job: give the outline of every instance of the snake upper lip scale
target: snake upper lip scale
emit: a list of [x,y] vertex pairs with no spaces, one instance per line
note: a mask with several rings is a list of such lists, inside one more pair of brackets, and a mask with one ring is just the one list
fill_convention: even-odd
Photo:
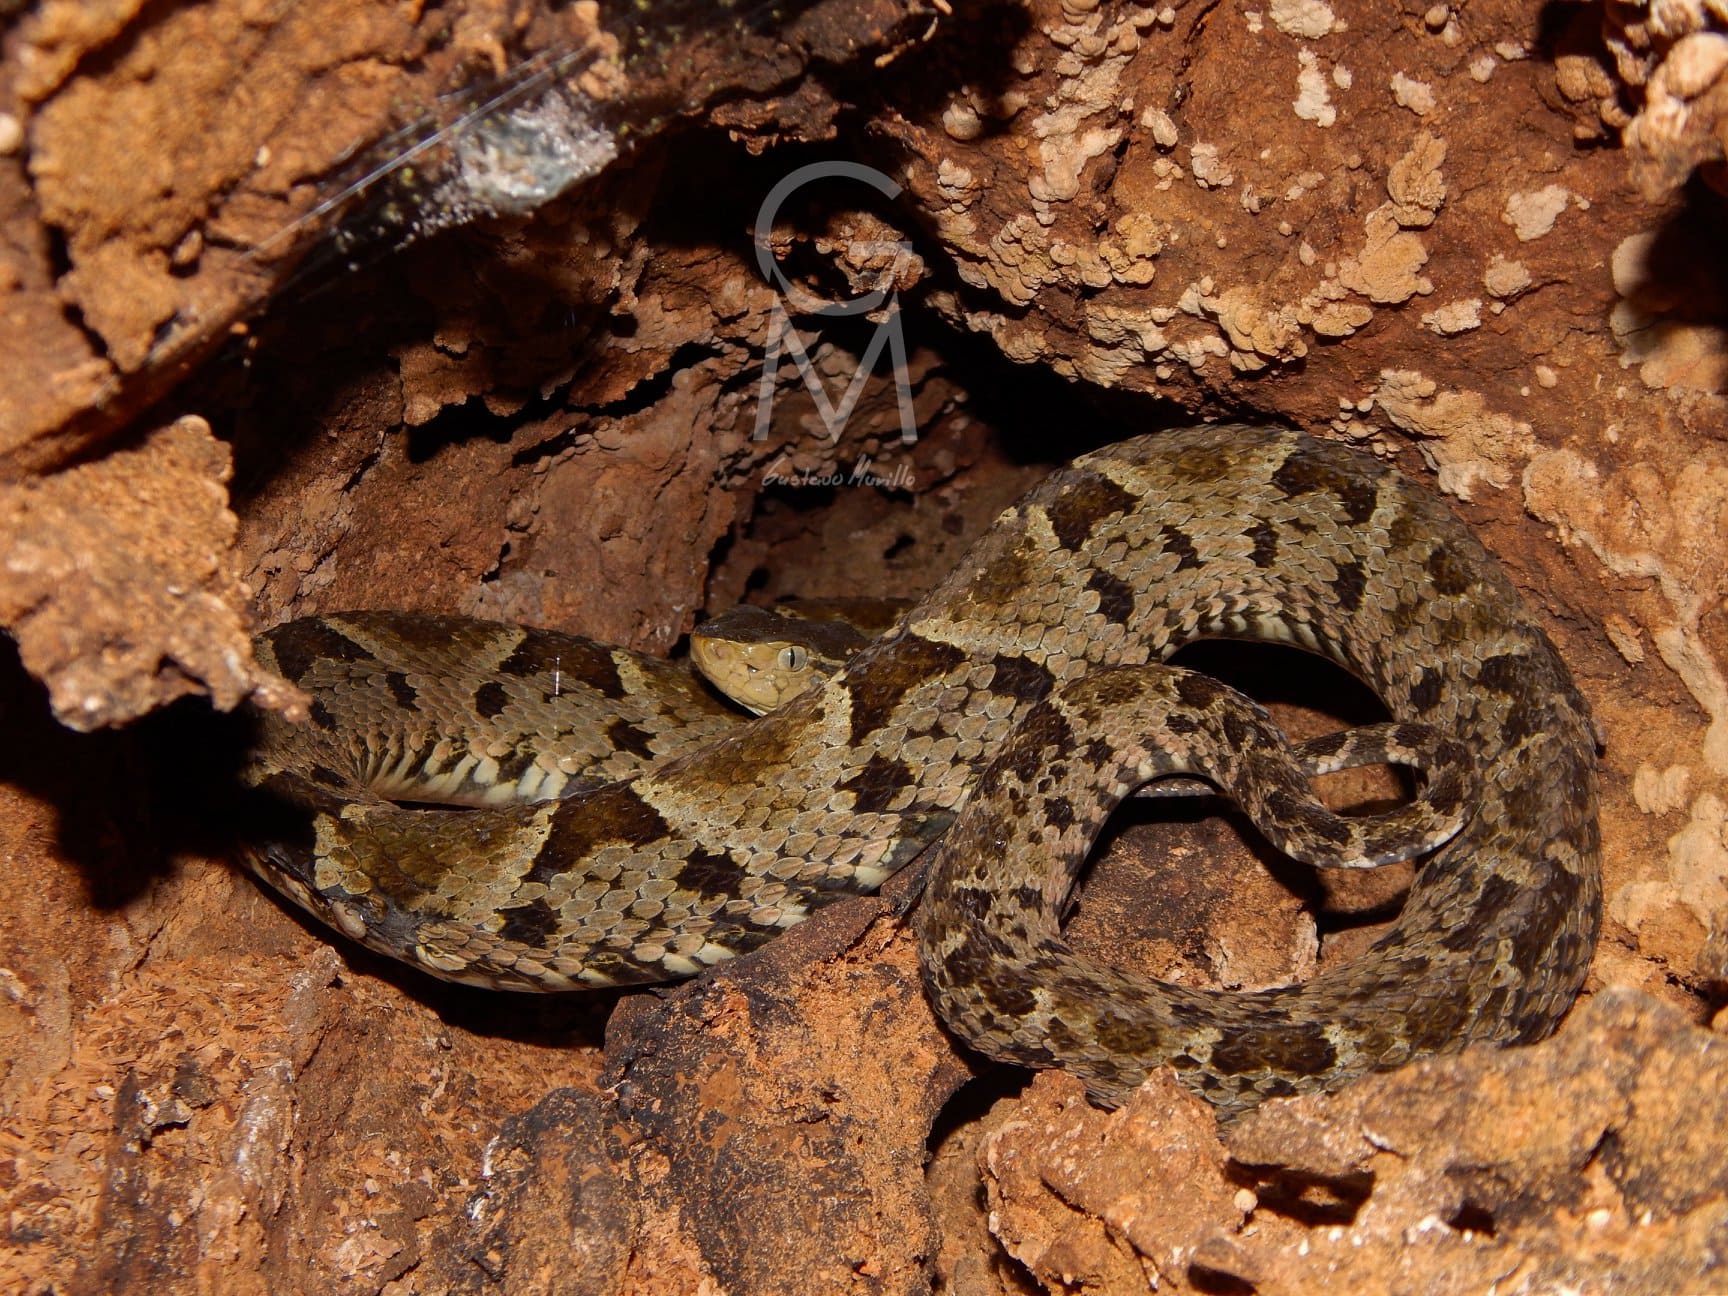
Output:
[[[916,920],[927,988],[949,1027],[987,1055],[1075,1070],[1100,1102],[1119,1103],[1153,1066],[1166,1065],[1228,1118],[1271,1096],[1310,1091],[1476,1040],[1529,1041],[1551,1032],[1582,984],[1600,922],[1595,746],[1586,706],[1555,651],[1497,563],[1431,493],[1357,451],[1278,428],[1233,424],[1146,435],[1082,456],[1007,510],[940,586],[829,679],[766,716],[741,723],[679,666],[567,636],[454,618],[349,613],[291,621],[260,638],[263,659],[315,696],[311,725],[266,718],[249,775],[280,809],[246,853],[251,867],[301,905],[364,943],[449,979],[509,989],[552,990],[670,980],[746,952],[834,900],[868,891],[941,836]],[[1115,800],[1150,773],[1187,770],[1221,782],[1274,840],[1303,843],[1317,863],[1369,864],[1370,820],[1326,818],[1302,778],[1326,752],[1292,750],[1227,688],[1160,664],[1186,643],[1211,636],[1290,642],[1325,655],[1369,683],[1394,719],[1378,736],[1427,775],[1400,828],[1418,849],[1456,830],[1421,866],[1398,922],[1366,952],[1299,985],[1249,993],[1184,989],[1090,964],[1063,942],[1057,922],[1074,871]],[[466,812],[398,807],[383,797],[474,803]]]

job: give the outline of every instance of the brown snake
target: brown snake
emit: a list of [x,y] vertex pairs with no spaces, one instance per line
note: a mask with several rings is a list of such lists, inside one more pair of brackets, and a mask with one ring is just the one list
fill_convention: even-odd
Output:
[[[869,891],[940,836],[916,919],[927,984],[939,1011],[959,1036],[989,1055],[1075,1071],[1099,1100],[1116,1104],[1155,1066],[1166,1064],[1225,1114],[1478,1040],[1529,1041],[1550,1032],[1581,985],[1600,921],[1594,739],[1585,706],[1558,657],[1497,564],[1437,499],[1388,468],[1343,447],[1264,427],[1230,425],[1141,437],[1083,456],[1010,508],[941,585],[828,681],[762,718],[738,724],[688,675],[664,663],[564,636],[463,620],[357,614],[292,621],[259,640],[268,661],[316,695],[312,725],[266,721],[251,776],[281,809],[250,854],[253,867],[297,902],[366,944],[450,979],[532,991],[675,979],[750,950],[831,901]],[[1175,772],[1222,785],[1279,846],[1314,863],[1359,867],[1412,855],[1457,830],[1420,868],[1398,922],[1361,957],[1290,987],[1248,993],[1183,989],[1088,963],[1064,944],[1058,922],[1074,875],[1112,806],[1139,782]],[[1210,636],[1288,642],[1321,653],[1366,681],[1398,723],[1380,727],[1381,756],[1426,770],[1417,802],[1380,819],[1332,817],[1313,799],[1304,774],[1352,761],[1342,737],[1291,748],[1252,703],[1206,677],[1159,665],[1185,643]],[[615,708],[605,722],[559,715],[578,694]],[[479,803],[466,812],[398,807],[384,797]]]

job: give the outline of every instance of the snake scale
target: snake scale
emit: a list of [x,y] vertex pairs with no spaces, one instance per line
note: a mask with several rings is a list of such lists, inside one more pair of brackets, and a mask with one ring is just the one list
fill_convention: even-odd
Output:
[[[1269,1096],[1306,1092],[1475,1040],[1530,1041],[1550,1032],[1581,986],[1600,922],[1595,744],[1584,700],[1499,565],[1433,495],[1363,454],[1291,431],[1239,424],[1146,435],[1084,455],[1009,508],[949,577],[829,679],[761,718],[742,722],[675,666],[565,636],[457,619],[356,613],[289,622],[260,638],[264,658],[315,696],[311,724],[265,719],[250,778],[270,794],[248,863],[295,901],[363,943],[451,980],[532,991],[677,979],[748,951],[835,900],[869,891],[936,841],[915,919],[928,992],[951,1029],[986,1055],[1075,1072],[1099,1101],[1115,1105],[1155,1066],[1167,1065],[1229,1118]],[[1397,923],[1361,956],[1294,986],[1246,993],[1179,988],[1090,963],[1064,943],[1058,924],[1075,874],[1112,807],[1144,779],[1196,775],[1228,789],[1275,844],[1313,863],[1363,867],[1447,840],[1422,863]],[[1328,815],[1304,783],[1348,742],[1322,739],[1294,752],[1254,704],[1206,677],[1160,664],[1185,643],[1219,636],[1295,643],[1363,678],[1389,709],[1381,755],[1424,770],[1420,795],[1382,820]],[[560,715],[580,701],[612,708],[601,721]],[[384,797],[472,804],[466,812],[393,804]]]

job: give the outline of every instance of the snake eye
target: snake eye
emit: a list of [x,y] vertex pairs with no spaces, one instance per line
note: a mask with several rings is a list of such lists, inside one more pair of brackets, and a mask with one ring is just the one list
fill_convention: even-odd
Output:
[[797,645],[790,645],[781,649],[777,657],[777,663],[780,669],[787,671],[798,671],[803,669],[807,662],[808,655],[806,649]]

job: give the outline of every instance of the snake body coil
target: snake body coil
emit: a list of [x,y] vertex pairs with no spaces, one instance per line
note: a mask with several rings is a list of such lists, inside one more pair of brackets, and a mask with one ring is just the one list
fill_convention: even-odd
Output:
[[[1529,1041],[1550,1031],[1582,983],[1599,920],[1594,742],[1583,699],[1498,565],[1432,495],[1359,453],[1282,430],[1232,425],[1135,438],[1077,459],[1008,510],[949,578],[833,678],[769,715],[730,728],[718,703],[666,664],[562,636],[464,621],[355,614],[290,622],[260,640],[268,660],[316,695],[313,725],[267,722],[252,774],[284,810],[252,865],[296,901],[367,944],[450,979],[527,990],[649,982],[684,976],[749,950],[833,900],[869,891],[945,832],[917,918],[928,986],[949,1024],[988,1054],[1075,1069],[1101,1099],[1118,1102],[1151,1066],[1167,1063],[1225,1113],[1479,1039]],[[1089,966],[1064,946],[1056,923],[1073,873],[1110,806],[1138,781],[1174,770],[1229,782],[1234,768],[1288,769],[1289,752],[1220,684],[1158,665],[1186,643],[1214,636],[1290,642],[1328,657],[1370,684],[1411,741],[1429,731],[1464,743],[1475,766],[1476,800],[1455,817],[1464,827],[1422,865],[1398,923],[1361,958],[1296,986],[1246,994],[1188,990]],[[1324,862],[1363,865],[1361,821],[1327,818],[1287,775],[1239,791],[1254,818]],[[403,808],[380,797],[478,802],[469,812]],[[582,697],[611,707],[602,720],[563,714]]]

